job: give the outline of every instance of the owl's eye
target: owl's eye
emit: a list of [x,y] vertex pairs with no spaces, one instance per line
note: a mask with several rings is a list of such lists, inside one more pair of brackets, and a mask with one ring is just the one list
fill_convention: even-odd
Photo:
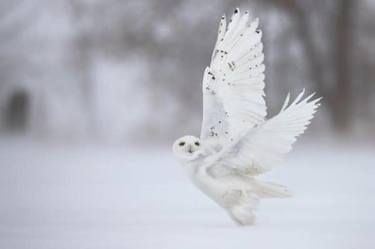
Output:
[[179,146],[184,146],[185,144],[185,142],[181,142],[180,141]]
[[198,142],[193,143],[197,146],[200,146],[200,143]]

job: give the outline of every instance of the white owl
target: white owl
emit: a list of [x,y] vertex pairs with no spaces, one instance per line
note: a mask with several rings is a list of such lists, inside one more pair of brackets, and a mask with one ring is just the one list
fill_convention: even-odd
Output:
[[313,94],[303,99],[303,90],[291,104],[288,95],[279,113],[266,121],[266,110],[264,89],[265,85],[263,45],[261,41],[262,32],[258,28],[258,18],[249,24],[249,13],[240,14],[238,7],[227,25],[225,15],[221,19],[216,44],[213,52],[210,66],[205,69],[202,86],[203,96],[203,119],[200,138],[192,136],[185,136],[177,140],[173,145],[174,154],[182,164],[195,185],[221,206],[226,209],[235,222],[241,225],[250,225],[255,223],[254,210],[260,198],[289,197],[290,193],[285,187],[277,184],[256,180],[254,177],[271,169],[289,151],[297,136],[303,133],[317,109],[319,99],[312,99]]

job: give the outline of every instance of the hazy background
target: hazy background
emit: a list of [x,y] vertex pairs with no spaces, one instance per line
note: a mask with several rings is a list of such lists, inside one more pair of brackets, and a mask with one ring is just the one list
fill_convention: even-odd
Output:
[[305,87],[311,92],[315,91],[324,98],[322,107],[311,131],[374,139],[375,103],[375,3],[370,0],[267,0],[257,1],[139,0],[120,1],[116,0],[62,0],[52,1],[20,0],[8,1],[0,0],[0,120],[2,133],[24,133],[36,138],[93,139],[100,141],[125,142],[135,138],[159,143],[172,141],[175,137],[185,133],[199,134],[201,118],[201,80],[204,68],[208,65],[216,36],[218,21],[223,13],[231,14],[235,6],[251,9],[253,17],[259,17],[264,34],[266,62],[267,103],[271,114],[279,107],[288,91],[295,94]]
[[[375,201],[375,145],[375,0],[257,0],[239,1],[217,0],[206,1],[192,0],[0,0],[0,248],[164,248],[250,248],[341,248],[375,248],[373,236]],[[249,9],[252,17],[259,17],[265,48],[266,80],[266,100],[271,116],[278,111],[289,90],[294,96],[304,88],[323,97],[322,105],[311,126],[283,165],[263,177],[289,186],[297,195],[289,200],[269,200],[262,202],[257,227],[245,229],[236,228],[222,210],[192,187],[171,155],[170,148],[174,139],[186,134],[199,134],[202,111],[201,82],[204,68],[208,65],[216,37],[218,22],[223,13],[231,15],[235,7]]]

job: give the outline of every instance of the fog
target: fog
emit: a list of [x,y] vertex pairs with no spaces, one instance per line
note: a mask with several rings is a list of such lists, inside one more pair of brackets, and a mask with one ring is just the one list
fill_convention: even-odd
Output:
[[[55,0],[0,0],[0,248],[234,248],[355,248],[375,248],[371,230],[375,223],[373,194],[375,186],[373,180],[375,160],[375,3],[370,0],[256,0],[249,1],[147,0]],[[323,97],[321,107],[309,128],[296,144],[295,149],[275,170],[260,177],[289,186],[296,195],[290,199],[263,201],[257,213],[257,225],[249,228],[236,227],[223,211],[191,185],[171,153],[171,145],[176,138],[188,134],[199,135],[202,117],[202,100],[201,87],[204,68],[209,65],[221,14],[231,15],[235,7],[250,11],[252,18],[259,17],[263,36],[266,70],[266,100],[269,118],[278,112],[288,91],[295,97],[302,89]]]

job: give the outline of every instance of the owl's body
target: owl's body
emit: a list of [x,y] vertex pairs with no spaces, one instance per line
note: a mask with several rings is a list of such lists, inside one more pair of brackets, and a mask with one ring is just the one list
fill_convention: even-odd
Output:
[[279,113],[270,119],[266,119],[266,108],[264,98],[264,63],[263,46],[261,40],[261,31],[257,29],[258,23],[257,19],[249,24],[249,12],[241,16],[237,8],[227,26],[225,15],[221,19],[218,35],[210,66],[205,69],[202,86],[203,98],[203,119],[200,139],[193,136],[185,136],[177,140],[173,146],[173,151],[192,181],[198,188],[222,207],[227,210],[230,215],[238,224],[245,225],[253,224],[255,220],[254,211],[260,198],[289,197],[291,193],[283,186],[272,183],[259,181],[254,177],[270,170],[289,151],[297,136],[303,133],[316,111],[319,99],[312,99],[313,94],[303,99],[304,91],[290,104],[288,95]]
[[[203,149],[195,154],[193,159],[188,161],[184,160],[180,162],[184,170],[196,187],[222,207],[226,209],[235,222],[241,225],[250,225],[254,223],[255,217],[252,211],[256,209],[258,202],[260,198],[267,198],[278,197],[282,198],[292,196],[284,186],[263,182],[256,180],[252,177],[233,173],[226,170],[233,167],[226,165],[221,165],[217,162],[211,163],[209,162],[215,154],[205,152]],[[212,172],[216,170],[218,172]]]

